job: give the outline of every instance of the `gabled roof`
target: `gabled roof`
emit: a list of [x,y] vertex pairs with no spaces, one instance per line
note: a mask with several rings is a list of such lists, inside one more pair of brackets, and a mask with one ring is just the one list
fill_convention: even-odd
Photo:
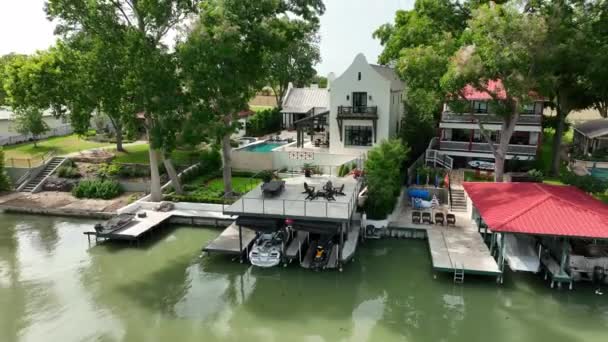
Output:
[[282,113],[306,113],[313,108],[318,108],[324,110],[329,108],[329,96],[328,89],[318,88],[290,88],[283,102]]
[[404,90],[404,82],[400,78],[394,68],[388,66],[384,66],[380,65],[370,64],[371,67],[385,79],[391,82],[391,90],[395,91]]
[[487,225],[492,231],[538,235],[563,236],[586,238],[608,238],[608,206],[595,198],[572,186],[563,186],[533,183],[489,183],[466,182],[462,185]]
[[594,138],[606,135],[608,134],[608,119],[598,119],[586,121],[575,126],[575,130],[586,136],[590,138]]

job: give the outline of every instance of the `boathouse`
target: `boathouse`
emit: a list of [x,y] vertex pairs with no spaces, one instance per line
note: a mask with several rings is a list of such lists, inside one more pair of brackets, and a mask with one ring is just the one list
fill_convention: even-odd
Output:
[[544,272],[545,278],[550,280],[551,287],[565,283],[571,288],[574,281],[587,280],[606,282],[605,274],[608,270],[608,206],[593,197],[574,187],[532,183],[497,183],[465,182],[463,185],[468,197],[468,211],[485,233],[491,233],[490,251],[496,255],[501,270],[506,263],[513,271]]

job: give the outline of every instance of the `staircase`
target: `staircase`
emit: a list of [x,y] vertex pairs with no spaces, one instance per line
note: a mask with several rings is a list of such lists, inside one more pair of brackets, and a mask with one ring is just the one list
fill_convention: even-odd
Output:
[[20,188],[20,192],[28,192],[32,193],[38,191],[40,187],[44,182],[67,158],[61,157],[54,157],[49,161],[41,172],[37,176],[32,179],[28,181],[26,185]]
[[466,212],[467,210],[467,204],[465,195],[464,190],[460,189],[452,189],[451,192],[451,211],[458,212]]
[[464,266],[461,268],[455,268],[454,271],[454,283],[458,284],[462,284],[464,281]]

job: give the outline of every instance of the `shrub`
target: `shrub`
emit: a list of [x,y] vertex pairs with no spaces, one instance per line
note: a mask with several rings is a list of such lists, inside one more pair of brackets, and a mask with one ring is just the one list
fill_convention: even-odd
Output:
[[350,167],[348,164],[345,164],[341,165],[338,171],[338,175],[339,177],[343,177],[347,175],[350,171]]
[[4,153],[1,147],[0,150],[0,191],[5,191],[10,190],[11,186],[11,183],[9,178],[7,174],[6,173],[4,165]]
[[608,181],[594,177],[590,175],[580,176],[568,171],[567,171],[560,174],[560,179],[563,183],[571,185],[576,187],[588,193],[604,193],[608,188]]
[[539,183],[543,181],[544,176],[542,172],[542,171],[534,169],[527,171],[528,176],[535,182],[539,182]]
[[282,122],[282,116],[278,108],[274,108],[270,109],[266,109],[258,112],[249,118],[246,127],[246,136],[260,136],[271,133],[275,132],[280,131]]
[[115,181],[100,179],[96,179],[92,180],[84,180],[78,183],[78,184],[72,191],[73,195],[78,198],[88,198],[107,199],[111,199],[116,197],[120,195],[123,191],[119,183]]
[[103,179],[108,178],[113,178],[119,176],[121,173],[122,166],[119,164],[109,164],[105,163],[100,165],[97,171],[97,175],[98,177]]
[[70,166],[65,165],[60,167],[57,170],[57,175],[62,178],[77,178],[81,177],[81,176],[77,168]]
[[391,213],[397,201],[397,196],[401,189],[401,169],[409,151],[399,139],[392,139],[384,142],[370,150],[365,164],[366,178],[368,186],[368,196],[365,210],[369,219],[384,219],[387,215]]
[[259,173],[260,177],[264,183],[271,182],[274,177],[274,175],[272,171],[270,170],[266,170]]

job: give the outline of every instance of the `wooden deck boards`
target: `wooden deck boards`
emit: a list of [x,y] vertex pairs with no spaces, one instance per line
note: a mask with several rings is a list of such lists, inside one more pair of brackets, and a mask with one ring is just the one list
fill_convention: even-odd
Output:
[[[309,233],[305,231],[297,231],[295,236],[289,245],[285,253],[285,256],[290,259],[295,259],[298,255],[300,250],[307,240],[308,238]],[[302,251],[302,254],[306,253],[306,251]]]
[[203,248],[203,252],[211,252],[227,254],[234,254],[238,255],[243,253],[253,242],[256,238],[256,232],[248,228],[242,227],[242,246],[243,250],[240,249],[239,236],[239,230],[237,225],[233,223],[224,230],[217,238],[210,242],[207,246]]

